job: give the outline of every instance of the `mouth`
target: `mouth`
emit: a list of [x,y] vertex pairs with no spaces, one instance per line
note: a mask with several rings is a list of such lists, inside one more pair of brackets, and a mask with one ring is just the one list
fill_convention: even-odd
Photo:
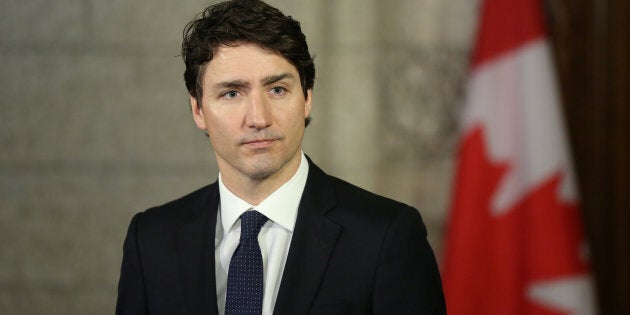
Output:
[[247,147],[255,149],[261,149],[269,147],[275,143],[278,139],[259,139],[257,140],[246,141],[242,143]]

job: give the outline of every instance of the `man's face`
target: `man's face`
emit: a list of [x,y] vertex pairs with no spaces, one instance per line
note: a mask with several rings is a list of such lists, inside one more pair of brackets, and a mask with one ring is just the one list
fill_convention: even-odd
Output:
[[206,66],[202,81],[203,90],[202,107],[198,107],[197,100],[191,97],[191,104],[195,123],[201,129],[206,130],[214,148],[219,169],[224,178],[233,182],[245,180],[261,180],[273,177],[286,181],[298,167],[301,157],[300,152],[305,126],[305,118],[309,115],[311,108],[311,89],[305,99],[297,69],[281,56],[252,44],[242,44],[230,47],[223,46],[218,49],[213,58]]

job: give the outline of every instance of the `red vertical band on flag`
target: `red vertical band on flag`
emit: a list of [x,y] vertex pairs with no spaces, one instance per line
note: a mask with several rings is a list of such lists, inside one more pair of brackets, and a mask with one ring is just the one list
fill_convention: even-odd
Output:
[[545,32],[543,26],[542,12],[540,1],[536,0],[486,0],[483,3],[476,41],[476,45],[472,56],[471,65],[473,68],[478,66],[483,63],[509,51],[515,49],[532,40],[544,36]]

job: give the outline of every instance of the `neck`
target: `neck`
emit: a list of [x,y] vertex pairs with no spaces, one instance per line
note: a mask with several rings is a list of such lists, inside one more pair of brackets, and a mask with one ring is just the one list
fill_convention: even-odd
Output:
[[301,151],[298,151],[297,156],[286,163],[280,170],[268,176],[260,178],[253,178],[238,172],[231,168],[220,168],[223,184],[233,193],[250,204],[255,206],[259,204],[270,195],[290,179],[297,171],[300,165],[301,159]]

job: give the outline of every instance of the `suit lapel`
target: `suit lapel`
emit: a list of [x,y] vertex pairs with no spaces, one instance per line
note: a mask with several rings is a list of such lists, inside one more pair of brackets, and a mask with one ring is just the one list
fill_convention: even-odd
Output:
[[193,204],[192,209],[182,209],[182,211],[189,210],[190,215],[186,217],[180,226],[176,234],[176,241],[178,253],[179,270],[181,277],[184,299],[187,304],[184,308],[193,313],[218,314],[216,298],[215,271],[214,246],[217,213],[219,198],[216,182],[206,188],[206,192]]
[[309,160],[309,175],[299,208],[297,219],[274,310],[274,314],[307,314],[313,301],[342,227],[326,218],[326,213],[335,206],[334,192],[325,174]]

